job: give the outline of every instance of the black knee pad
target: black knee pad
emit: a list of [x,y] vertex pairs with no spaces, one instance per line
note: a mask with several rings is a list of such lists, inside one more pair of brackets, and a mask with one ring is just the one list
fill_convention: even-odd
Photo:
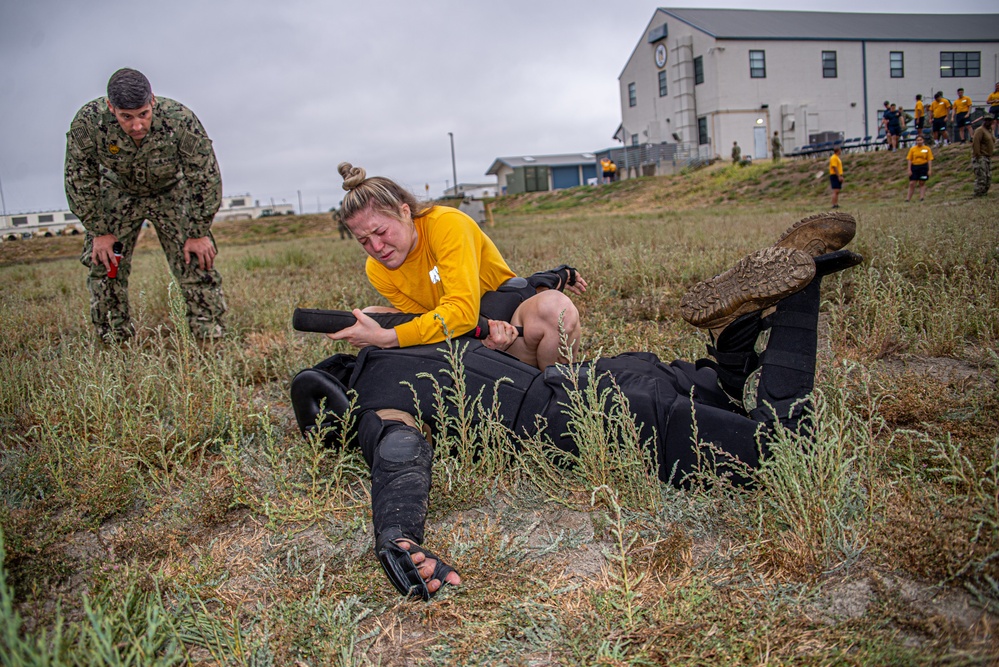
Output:
[[349,411],[351,402],[347,395],[346,389],[341,382],[327,372],[313,368],[309,368],[299,372],[292,380],[290,394],[297,422],[304,437],[308,438],[310,433],[318,429],[325,430],[324,443],[327,447],[332,447],[338,440],[338,430],[341,425],[337,418],[343,418]]

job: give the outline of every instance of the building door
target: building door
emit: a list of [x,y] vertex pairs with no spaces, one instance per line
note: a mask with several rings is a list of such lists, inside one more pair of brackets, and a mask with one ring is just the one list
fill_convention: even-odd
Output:
[[767,131],[766,127],[760,126],[754,126],[754,148],[753,159],[765,159],[768,153],[767,138]]

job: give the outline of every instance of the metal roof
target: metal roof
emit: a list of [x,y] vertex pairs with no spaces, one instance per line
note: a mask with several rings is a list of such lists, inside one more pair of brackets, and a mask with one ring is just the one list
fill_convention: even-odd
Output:
[[495,159],[485,175],[497,174],[500,167],[504,164],[512,168],[523,166],[567,166],[593,164],[597,161],[594,153],[575,153],[571,154],[547,155],[512,157],[500,157]]
[[[661,8],[661,11],[717,39],[884,41],[955,42],[999,42],[999,14],[889,14],[754,10]],[[940,9],[947,9],[945,2]]]

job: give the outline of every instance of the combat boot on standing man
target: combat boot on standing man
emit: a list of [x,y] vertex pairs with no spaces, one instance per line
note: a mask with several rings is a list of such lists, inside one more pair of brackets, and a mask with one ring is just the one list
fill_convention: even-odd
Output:
[[99,336],[106,341],[122,341],[134,333],[129,311],[128,284],[134,247],[144,220],[152,222],[170,268],[186,303],[187,321],[196,338],[213,339],[223,336],[223,316],[226,310],[221,276],[214,266],[217,250],[210,228],[222,196],[221,177],[211,141],[195,114],[182,104],[166,97],[154,97],[148,78],[135,69],[123,68],[114,73],[108,82],[107,94],[84,105],[75,115],[66,139],[65,188],[70,208],[87,230],[81,261],[89,269],[88,284],[92,322]]

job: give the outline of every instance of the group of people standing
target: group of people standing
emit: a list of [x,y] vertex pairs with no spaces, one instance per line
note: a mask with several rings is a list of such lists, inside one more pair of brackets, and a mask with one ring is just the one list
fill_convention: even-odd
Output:
[[[929,105],[928,113],[921,94],[916,94],[913,121],[917,134],[923,134],[926,128],[927,114],[931,120],[930,128],[934,146],[944,145],[951,142],[948,127],[949,123],[953,124],[955,136],[952,140],[963,143],[971,140],[974,128],[970,117],[973,101],[965,92],[963,88],[958,88],[956,98],[952,101],[945,97],[942,91],[937,91]],[[895,110],[895,105],[885,101],[882,123],[885,128],[888,144],[892,146],[892,137],[897,148],[897,139],[906,123],[899,121],[905,119],[904,109]],[[995,91],[987,97],[988,114],[994,118],[999,117],[999,83],[995,83]],[[993,138],[999,137],[999,128],[993,128]]]
[[[991,159],[995,150],[994,119],[990,113],[982,117],[982,125],[975,130],[971,137],[972,155],[972,170],[975,177],[974,196],[980,197],[986,196],[991,186]],[[927,183],[932,173],[932,164],[934,157],[931,146],[927,144],[923,132],[918,132],[906,155],[907,174],[909,182],[906,202],[910,202],[918,183],[919,187],[919,201],[924,201]],[[840,146],[836,146],[829,160],[829,178],[832,195],[831,204],[833,208],[838,208],[839,195],[845,180]]]

